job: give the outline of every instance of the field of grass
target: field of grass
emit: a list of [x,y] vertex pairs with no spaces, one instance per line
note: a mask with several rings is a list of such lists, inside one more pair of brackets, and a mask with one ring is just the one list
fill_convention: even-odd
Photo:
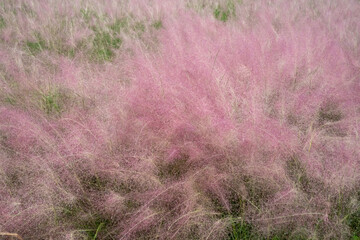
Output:
[[128,240],[137,239],[225,240],[336,239],[360,240],[360,1],[356,0],[182,0],[105,0],[1,0],[0,5],[0,239]]

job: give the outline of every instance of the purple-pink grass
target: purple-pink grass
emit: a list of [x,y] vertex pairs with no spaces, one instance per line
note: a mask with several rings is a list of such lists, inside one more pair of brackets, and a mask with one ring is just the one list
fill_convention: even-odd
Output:
[[360,237],[360,146],[359,142],[360,126],[360,1],[234,1],[134,1],[129,2],[107,1],[17,1],[0,2],[0,237],[12,239],[3,233],[17,234],[24,239],[346,239]]

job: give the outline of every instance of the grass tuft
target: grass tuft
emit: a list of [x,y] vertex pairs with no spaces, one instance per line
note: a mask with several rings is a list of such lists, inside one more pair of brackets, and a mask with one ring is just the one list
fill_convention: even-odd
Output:
[[30,54],[34,56],[38,54],[44,50],[48,48],[47,47],[45,40],[41,37],[41,35],[37,33],[38,34],[35,34],[36,41],[29,41],[29,40],[25,42],[26,49],[27,49]]
[[351,231],[353,235],[353,239],[355,239],[360,237],[360,207],[358,210],[352,213],[348,216],[346,221],[351,230]]
[[221,21],[224,22],[228,21],[229,15],[230,15],[230,11],[229,10],[225,10],[219,6],[217,6],[214,10],[214,12],[213,13],[216,19]]
[[127,30],[129,26],[129,21],[127,17],[123,17],[123,18],[116,19],[113,23],[109,25],[109,27],[114,33],[119,34],[121,33],[121,31]]
[[245,221],[241,219],[237,220],[233,220],[231,226],[231,230],[228,237],[228,240],[245,240],[260,239],[259,235],[255,233],[252,226]]
[[[236,15],[236,4],[233,0],[229,0],[227,1],[226,2],[225,7],[220,5],[216,5],[218,6],[214,9],[213,14],[216,19],[223,22],[227,22],[228,21],[230,17],[235,17]],[[242,4],[241,0],[238,4]]]
[[157,20],[152,23],[152,27],[153,27],[157,30],[161,29],[162,27],[163,29],[163,25],[161,20]]
[[119,49],[122,44],[122,39],[118,37],[112,35],[111,33],[99,30],[100,29],[95,28],[94,30],[95,34],[92,44],[91,55],[93,59],[100,62],[107,61],[111,61],[114,57],[115,56],[114,49]]
[[1,30],[7,26],[7,24],[5,20],[1,15],[0,18],[0,30]]
[[59,113],[60,113],[61,109],[59,104],[59,100],[60,96],[58,92],[54,91],[56,92],[50,92],[42,95],[41,102],[40,104],[42,109],[44,110],[46,114]]
[[84,8],[80,9],[80,13],[82,17],[85,21],[87,23],[89,23],[92,19],[97,17],[97,16],[96,12],[86,7],[87,8]]

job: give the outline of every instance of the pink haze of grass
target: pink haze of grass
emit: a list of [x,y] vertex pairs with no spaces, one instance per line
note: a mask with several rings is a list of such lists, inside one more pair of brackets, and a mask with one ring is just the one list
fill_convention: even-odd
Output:
[[[232,221],[242,219],[266,236],[285,229],[294,232],[305,231],[306,237],[314,239],[347,239],[352,233],[337,210],[340,195],[349,200],[343,202],[350,211],[359,208],[360,156],[360,1],[245,1],[236,7],[236,16],[225,23],[214,18],[212,10],[199,12],[180,3],[156,1],[151,5],[140,1],[127,6],[136,16],[161,17],[163,27],[156,31],[156,47],[146,47],[145,39],[153,37],[144,33],[141,40],[128,38],[111,62],[100,64],[89,62],[81,53],[72,59],[45,50],[35,57],[26,55],[26,51],[8,39],[15,38],[25,42],[33,31],[44,31],[46,23],[53,24],[52,16],[76,17],[79,10],[69,2],[45,4],[46,12],[41,7],[44,1],[32,1],[30,5],[38,15],[34,18],[20,12],[16,15],[3,14],[10,24],[1,31],[0,54],[1,73],[0,132],[0,232],[17,233],[25,239],[85,239],[85,228],[97,228],[102,221],[107,226],[98,233],[98,239],[214,239],[227,239]],[[56,88],[67,96],[62,102],[62,112],[53,116],[43,112],[38,95]],[[114,19],[125,13],[116,2],[87,1],[88,6],[97,6]],[[64,39],[70,44],[89,35],[79,22]],[[18,102],[11,104],[2,100],[11,95]],[[45,35],[46,41],[52,37]]]

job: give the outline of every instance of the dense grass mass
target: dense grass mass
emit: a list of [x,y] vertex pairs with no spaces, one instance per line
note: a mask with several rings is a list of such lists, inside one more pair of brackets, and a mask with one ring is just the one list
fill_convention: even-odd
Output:
[[125,1],[107,0],[62,1],[52,0],[2,0],[0,4],[0,239],[210,239],[238,240],[243,239],[360,239],[360,2],[356,0],[303,0],[295,1],[247,0]]

